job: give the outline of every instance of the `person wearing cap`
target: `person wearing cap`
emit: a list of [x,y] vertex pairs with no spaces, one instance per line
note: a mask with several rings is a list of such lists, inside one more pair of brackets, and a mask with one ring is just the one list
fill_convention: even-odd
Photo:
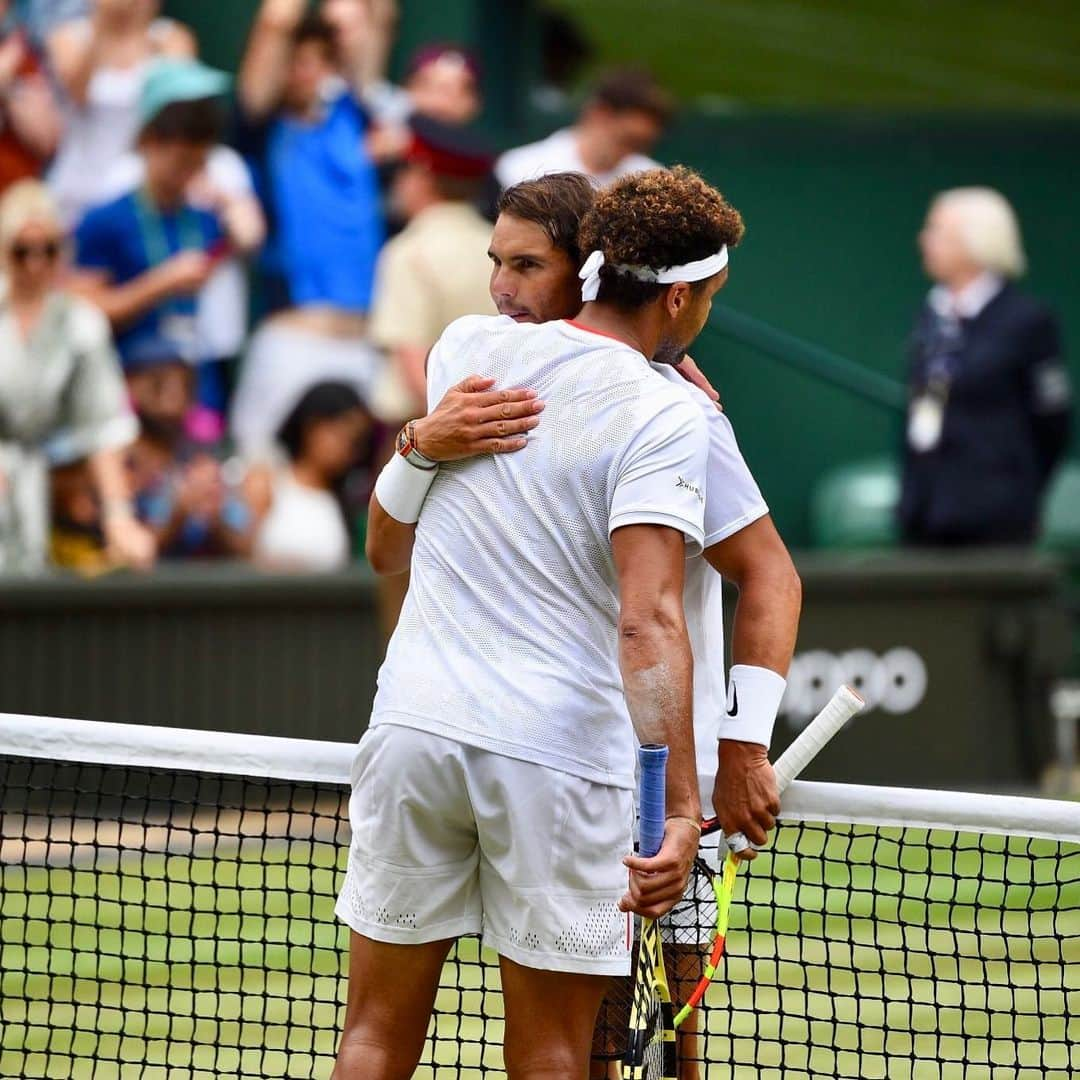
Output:
[[449,324],[464,315],[495,313],[488,289],[490,270],[487,254],[490,226],[472,204],[491,166],[491,155],[472,132],[417,115],[411,123],[411,138],[404,161],[393,180],[391,197],[396,209],[407,222],[405,228],[387,244],[379,260],[375,300],[370,331],[373,342],[385,352],[390,362],[375,391],[372,406],[378,417],[393,423],[414,414],[426,401],[425,361],[428,351]]
[[0,572],[37,572],[45,567],[49,532],[47,480],[49,446],[67,462],[86,459],[100,508],[108,559],[145,568],[153,562],[155,551],[152,536],[135,520],[121,452],[136,437],[138,425],[128,405],[124,385],[106,321],[94,307],[58,286],[57,274],[64,252],[64,231],[56,204],[40,181],[28,179],[11,186],[0,201],[0,257],[4,273],[0,285]]
[[[229,77],[194,60],[160,60],[147,75],[140,101],[141,128],[137,148],[142,161],[142,185],[88,212],[76,232],[76,263],[82,271],[78,288],[104,311],[114,328],[122,360],[126,363],[132,342],[149,333],[161,333],[176,342],[190,362],[218,361],[198,332],[196,295],[235,242],[214,213],[193,204],[189,196],[190,183],[205,169],[209,153],[220,137],[221,113],[216,99],[228,89]],[[220,382],[223,374],[214,367],[208,370]]]
[[545,139],[507,151],[496,162],[495,173],[502,189],[555,172],[581,172],[591,177],[598,186],[605,186],[622,177],[656,167],[657,163],[648,156],[669,122],[673,111],[672,100],[648,73],[633,69],[609,71],[593,88],[575,124],[555,132]]
[[479,61],[473,52],[452,43],[436,43],[422,46],[411,57],[401,87],[382,80],[366,88],[365,99],[377,125],[367,140],[369,152],[381,164],[401,159],[410,142],[409,120],[415,116],[425,116],[446,124],[465,126],[475,122],[483,108]]
[[[134,146],[141,124],[139,104],[143,85],[154,62],[163,58],[193,58],[196,54],[196,39],[187,27],[160,14],[160,0],[95,0],[80,13],[77,7],[52,0],[46,4],[34,3],[33,19],[46,17],[43,26],[49,61],[67,99],[64,135],[47,180],[59,203],[65,224],[75,227],[88,209],[108,198],[104,182],[114,161]],[[37,10],[64,7],[66,11]]]
[[138,336],[129,346],[126,373],[128,391],[140,423],[140,434],[128,454],[128,467],[137,515],[154,534],[162,558],[200,558],[250,555],[252,540],[252,517],[242,496],[228,487],[221,464],[205,445],[188,437],[187,420],[194,403],[195,372],[184,354],[184,345],[152,330]]

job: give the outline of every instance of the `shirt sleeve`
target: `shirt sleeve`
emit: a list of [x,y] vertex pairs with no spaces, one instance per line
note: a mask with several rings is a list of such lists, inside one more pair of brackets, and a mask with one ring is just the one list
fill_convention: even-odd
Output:
[[371,319],[371,335],[375,344],[386,350],[401,347],[429,348],[439,335],[440,327],[433,291],[426,287],[422,268],[415,265],[415,260],[408,248],[391,242],[384,250],[379,259],[376,273],[375,299]]
[[609,535],[618,528],[634,524],[657,524],[677,529],[685,534],[688,555],[700,554],[704,544],[704,515],[708,450],[708,438],[704,416],[688,397],[673,398],[663,394],[664,407],[653,414],[633,438],[623,454],[617,470],[609,516]]
[[92,211],[84,217],[75,232],[75,262],[79,267],[102,270],[113,272],[115,267],[114,251],[117,243],[116,231],[113,227],[111,215],[102,210]]
[[1033,324],[1028,339],[1026,372],[1028,409],[1037,460],[1042,480],[1046,481],[1067,450],[1071,433],[1072,395],[1069,375],[1064,359],[1060,330],[1056,318],[1048,311],[1043,311]]
[[76,353],[73,374],[65,392],[62,411],[66,445],[73,454],[77,449],[83,455],[106,449],[118,449],[132,442],[138,433],[138,425],[129,403],[120,364],[113,347],[109,327],[103,315],[87,305],[78,304],[71,312],[70,322],[71,346]]
[[707,497],[704,514],[704,546],[707,548],[733,535],[768,513],[768,506],[739,448],[731,422],[725,414],[710,406],[711,410],[706,419],[709,441],[707,468]]
[[243,157],[231,147],[224,145],[219,145],[212,150],[208,160],[206,172],[213,185],[226,194],[233,197],[254,194],[254,187],[251,173]]
[[1045,312],[1033,325],[1029,338],[1029,400],[1032,413],[1042,415],[1068,410],[1071,402],[1071,390],[1068,372],[1065,364],[1060,330],[1057,321],[1049,312]]

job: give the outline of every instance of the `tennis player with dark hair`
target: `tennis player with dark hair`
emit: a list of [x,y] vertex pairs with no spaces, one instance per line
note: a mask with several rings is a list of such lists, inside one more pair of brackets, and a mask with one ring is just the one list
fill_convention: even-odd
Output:
[[[707,385],[688,390],[706,415],[710,440],[705,518],[705,557],[688,562],[684,604],[695,659],[694,720],[702,807],[715,806],[727,833],[747,833],[771,828],[774,786],[764,758],[796,638],[801,602],[800,580],[736,441],[730,420],[711,403],[716,396]],[[504,192],[490,246],[492,298],[502,313],[530,322],[573,316],[580,307],[577,270],[581,262],[578,227],[598,192],[582,174],[564,173],[518,184]],[[542,422],[537,402],[515,390],[492,390],[493,380],[473,375],[451,390],[428,416],[415,421],[415,441],[423,454],[439,462],[493,451],[514,452],[527,444],[524,434]],[[676,999],[683,1000],[699,976],[712,922],[712,899],[695,898],[674,908],[667,923],[676,942],[669,956]],[[730,681],[734,717],[725,710],[724,629],[721,574],[738,587]],[[696,1044],[696,1010],[679,1029],[681,1075],[686,1080],[698,1078],[701,1055]],[[676,370],[696,387],[700,374],[687,357],[678,367],[656,366],[656,370],[677,382]],[[600,1032],[595,1051],[600,1057],[614,1055]],[[614,1004],[604,1018],[619,1029],[620,1005]],[[702,853],[719,868],[719,853],[710,847]],[[380,559],[378,539],[371,536],[371,552]]]
[[[497,317],[469,317],[450,325],[429,358],[429,401],[436,402],[470,370],[533,389],[547,406],[527,453],[478,457],[437,467],[416,454],[407,428],[376,486],[371,515],[384,534],[396,521],[413,580],[382,670],[371,723],[357,756],[350,813],[354,837],[337,913],[353,928],[349,999],[336,1076],[409,1077],[419,1060],[440,972],[454,938],[477,931],[500,956],[506,1012],[505,1061],[512,1079],[586,1075],[594,1019],[609,977],[630,971],[626,911],[660,916],[682,896],[698,845],[700,808],[692,734],[692,658],[682,608],[685,556],[701,547],[707,436],[701,409],[648,365],[650,359],[677,362],[706,322],[713,296],[726,280],[727,251],[743,234],[740,216],[695,174],[683,171],[646,173],[619,184],[587,214],[588,236],[606,238],[589,259],[580,319],[532,325]],[[666,839],[654,859],[630,857],[636,734],[641,742],[665,742],[669,747]],[[652,285],[631,301],[604,296],[613,278],[628,274]],[[635,247],[604,251],[632,215]]]

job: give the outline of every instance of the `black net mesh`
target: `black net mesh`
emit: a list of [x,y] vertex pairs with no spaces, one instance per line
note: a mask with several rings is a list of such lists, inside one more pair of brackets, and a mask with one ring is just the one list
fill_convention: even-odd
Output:
[[[340,786],[0,757],[0,1076],[156,1080],[329,1076],[343,1012],[348,934],[332,914],[348,851],[347,792]],[[1080,1074],[1080,846],[991,835],[790,822],[779,826],[770,851],[743,870],[732,913],[725,960],[697,1018],[697,1034],[681,1039],[684,1058],[707,1062],[701,1078],[744,1077],[956,1078],[1067,1077]],[[474,940],[463,940],[447,965],[419,1078],[501,1076],[502,1007],[497,968]],[[683,941],[684,959],[668,963],[698,963]]]

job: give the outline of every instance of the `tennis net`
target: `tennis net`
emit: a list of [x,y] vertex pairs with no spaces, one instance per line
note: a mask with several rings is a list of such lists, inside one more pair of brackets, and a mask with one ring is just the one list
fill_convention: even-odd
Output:
[[[329,1077],[344,1009],[348,934],[332,914],[347,855],[350,745],[0,715],[0,1077],[164,1079]],[[797,782],[789,791],[771,849],[741,871],[723,965],[698,1017],[700,1037],[685,1049],[703,1062],[700,1077],[1063,1078],[1080,1073],[1080,805],[1039,800]],[[501,1076],[502,1006],[496,962],[468,938],[459,943],[446,966],[419,1078],[468,1079]],[[707,940],[710,915],[703,905],[701,940]]]

